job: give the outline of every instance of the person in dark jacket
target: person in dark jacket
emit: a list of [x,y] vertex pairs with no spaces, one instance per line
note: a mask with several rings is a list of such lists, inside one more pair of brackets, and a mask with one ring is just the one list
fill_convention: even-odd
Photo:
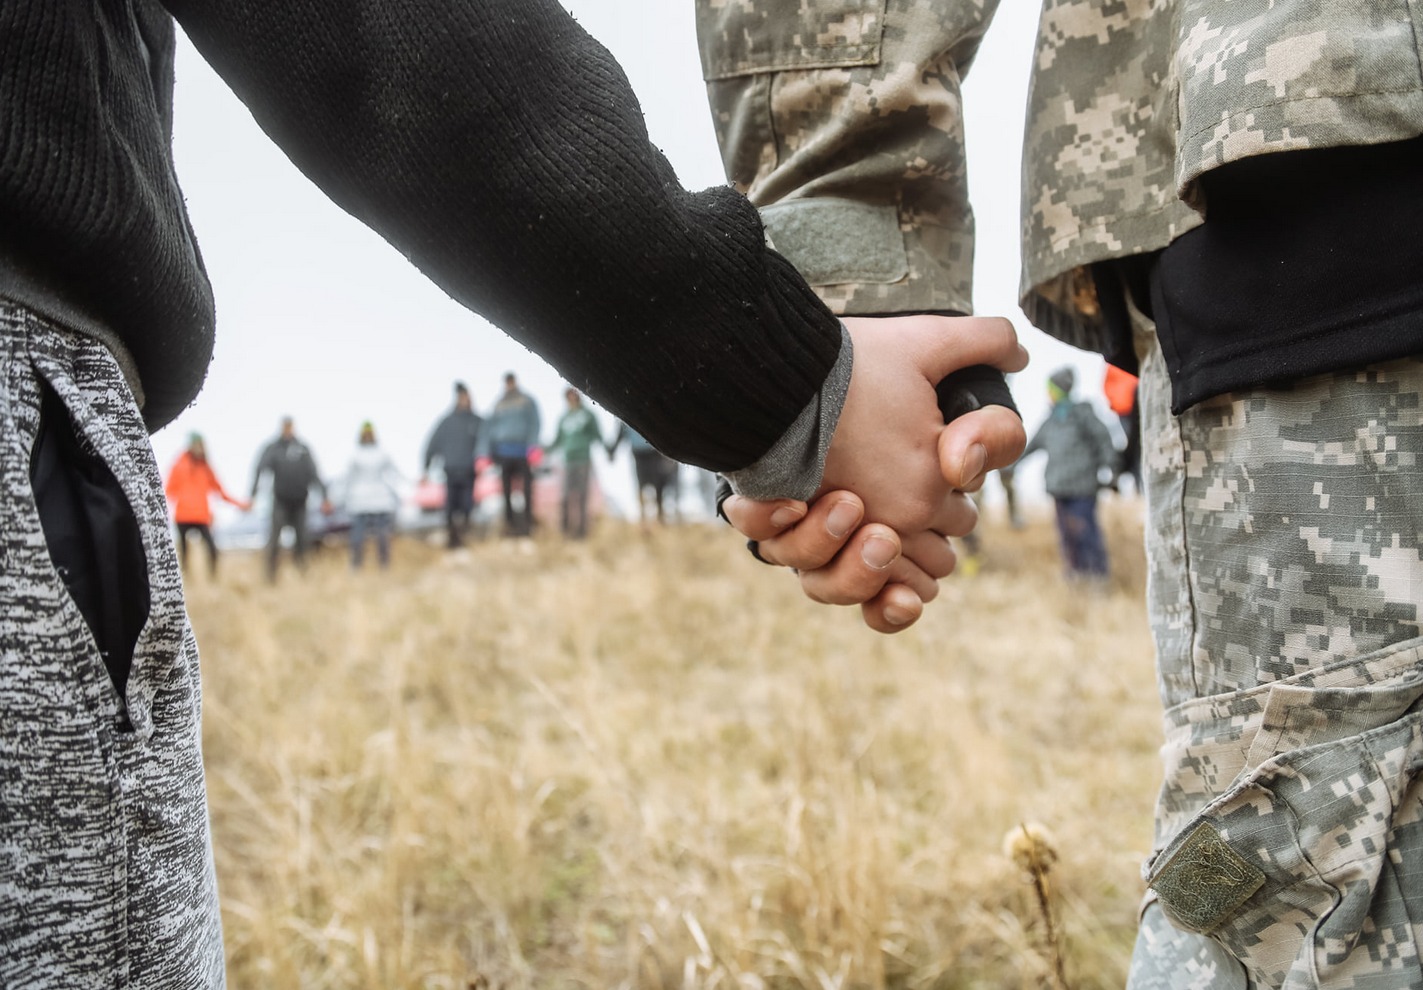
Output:
[[1024,451],[1023,458],[1042,450],[1046,455],[1045,489],[1054,500],[1059,538],[1069,577],[1105,578],[1108,573],[1108,555],[1097,518],[1097,502],[1105,471],[1114,471],[1119,458],[1109,431],[1089,403],[1073,401],[1071,395],[1076,375],[1070,367],[1062,367],[1051,375],[1047,385],[1052,404],[1048,417],[1034,433]]
[[423,472],[426,478],[436,462],[440,464],[446,483],[445,508],[448,548],[453,549],[463,546],[474,507],[474,485],[476,477],[476,459],[484,421],[474,410],[470,393],[463,381],[454,384],[455,405],[436,425],[427,442],[424,455]]
[[608,456],[612,458],[625,439],[634,461],[634,478],[637,491],[638,514],[641,527],[645,532],[650,525],[648,501],[651,496],[657,524],[665,525],[667,520],[665,504],[668,488],[672,489],[675,502],[679,467],[678,462],[662,453],[637,431],[620,422],[612,442],[606,445]]
[[256,464],[250,497],[255,500],[265,475],[270,477],[272,504],[265,564],[267,581],[275,583],[283,531],[289,528],[293,534],[293,559],[299,569],[304,569],[309,540],[307,521],[307,505],[310,493],[313,488],[321,494],[323,514],[330,514],[331,506],[326,488],[309,447],[296,436],[293,418],[285,417],[281,422],[279,435],[263,449]]

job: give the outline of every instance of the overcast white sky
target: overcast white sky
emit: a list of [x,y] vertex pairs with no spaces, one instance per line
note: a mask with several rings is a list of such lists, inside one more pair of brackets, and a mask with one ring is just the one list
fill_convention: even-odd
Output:
[[[203,392],[191,408],[152,439],[160,467],[165,473],[193,430],[205,434],[218,475],[233,494],[245,494],[257,449],[274,433],[280,416],[291,413],[328,477],[344,471],[361,420],[372,419],[385,447],[412,478],[418,474],[421,448],[432,422],[449,406],[453,379],[466,380],[481,411],[493,403],[504,371],[513,370],[542,405],[547,435],[562,408],[562,380],[551,368],[486,322],[450,301],[382,240],[326,200],[261,132],[235,97],[184,40],[178,60],[175,149],[177,169],[218,299],[217,351]],[[1100,392],[1101,360],[1058,344],[1027,325],[1016,305],[1018,269],[1018,155],[1037,4],[1005,2],[965,86],[971,192],[980,227],[974,290],[979,313],[1011,316],[1033,356],[1033,365],[1020,376],[1014,390],[1030,429],[1047,411],[1041,382],[1059,364],[1077,364],[1082,395]],[[690,189],[724,182],[697,58],[691,0],[563,0],[582,24],[619,57],[642,104],[650,133]],[[599,458],[597,469],[612,497],[630,506],[630,467],[623,457],[611,466]]]

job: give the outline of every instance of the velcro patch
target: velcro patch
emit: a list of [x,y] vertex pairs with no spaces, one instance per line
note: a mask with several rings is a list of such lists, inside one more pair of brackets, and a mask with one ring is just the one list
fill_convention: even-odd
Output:
[[1177,926],[1206,935],[1217,928],[1266,882],[1264,873],[1233,850],[1210,825],[1202,822],[1186,839],[1153,876],[1148,885],[1156,892],[1167,915]]

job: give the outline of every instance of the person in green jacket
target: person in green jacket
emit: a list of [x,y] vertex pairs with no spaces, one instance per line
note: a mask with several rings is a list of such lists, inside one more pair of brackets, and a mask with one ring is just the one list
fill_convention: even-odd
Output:
[[583,404],[581,394],[571,386],[564,392],[568,408],[559,419],[554,437],[548,449],[562,454],[564,465],[564,483],[561,514],[561,528],[564,535],[572,539],[585,539],[588,531],[588,498],[591,475],[591,450],[594,444],[603,444],[601,433],[595,414]]

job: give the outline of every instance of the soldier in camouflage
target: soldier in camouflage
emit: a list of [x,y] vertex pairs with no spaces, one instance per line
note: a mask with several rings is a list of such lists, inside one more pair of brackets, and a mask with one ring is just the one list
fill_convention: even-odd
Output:
[[[1423,132],[1422,12],[1404,0],[1122,0],[1043,0],[1022,165],[1023,307],[1034,324],[1067,342],[1139,366],[1148,506],[1149,603],[1166,728],[1165,771],[1139,934],[1129,977],[1130,988],[1423,988],[1423,648],[1417,605],[1423,596],[1423,361],[1412,357],[1321,370],[1173,404],[1173,360],[1119,274],[1207,222],[1202,178],[1225,165],[1265,154],[1410,141]],[[969,313],[973,226],[966,190],[959,83],[996,8],[992,0],[697,0],[703,67],[728,177],[761,208],[769,237],[839,314]]]

